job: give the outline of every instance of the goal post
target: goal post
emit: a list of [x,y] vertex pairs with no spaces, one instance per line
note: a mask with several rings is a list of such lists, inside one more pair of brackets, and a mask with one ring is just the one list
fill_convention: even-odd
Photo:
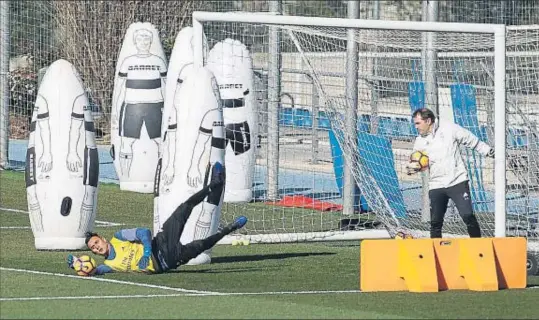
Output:
[[[444,59],[468,59],[474,66],[479,64],[474,59],[478,57],[489,57],[491,63],[492,79],[477,76],[475,86],[487,88],[484,99],[491,102],[493,135],[488,143],[494,146],[496,156],[493,162],[493,212],[489,213],[487,218],[490,228],[485,235],[499,237],[506,236],[507,224],[506,207],[507,185],[506,168],[507,144],[506,87],[506,26],[499,24],[487,24],[397,21],[288,16],[272,14],[259,14],[236,12],[207,12],[197,11],[193,13],[194,44],[195,55],[194,60],[195,66],[203,66],[203,34],[211,41],[220,41],[227,37],[250,37],[238,33],[243,32],[272,27],[303,37],[299,41],[292,36],[288,44],[288,52],[292,46],[300,61],[296,63],[304,68],[317,88],[320,99],[320,106],[330,113],[331,130],[342,133],[336,136],[346,162],[353,164],[353,176],[376,218],[384,224],[390,234],[402,228],[424,235],[428,229],[417,221],[422,219],[409,215],[403,219],[399,217],[391,196],[387,196],[387,189],[365,162],[361,151],[349,149],[356,144],[357,137],[345,132],[346,120],[340,119],[338,113],[349,106],[342,93],[336,93],[328,82],[324,82],[320,64],[327,60],[316,61],[318,55],[341,52],[345,55],[346,47],[346,30],[353,29],[363,32],[367,30],[377,33],[391,32],[395,39],[415,35],[407,40],[422,39],[414,36],[426,32],[435,32],[446,37],[455,47],[452,51],[449,43],[442,43],[447,50],[440,55],[439,64],[453,65],[453,60],[449,61]],[[357,233],[355,238],[336,228],[331,235],[319,237],[310,232],[297,231],[303,236],[294,236],[294,230],[283,230],[276,235],[264,228],[262,233],[255,230],[237,236],[264,242],[336,240],[377,236],[384,236],[379,229],[369,235],[365,233]],[[414,45],[418,48],[409,49],[415,43],[405,43],[406,50],[399,50],[396,44],[387,43],[386,51],[371,50],[372,43],[364,42],[360,33],[354,41],[358,41],[360,46],[359,56],[351,59],[387,57],[416,57],[421,49],[421,40]],[[223,29],[234,26],[235,32],[223,31],[221,35],[209,34],[208,29],[211,24],[218,24]],[[386,80],[377,80],[377,75],[359,75],[366,83]],[[467,235],[465,229],[461,227],[448,232],[456,236]],[[407,76],[399,76],[399,70],[395,70],[396,82],[407,82]],[[480,39],[484,47],[475,47],[474,39]],[[332,41],[338,43],[335,48],[330,48]],[[233,210],[242,211],[242,206],[236,206]],[[230,237],[220,243],[230,243]],[[407,157],[402,151],[398,156]],[[259,49],[267,53],[267,47]],[[310,44],[311,49],[302,47]],[[489,88],[488,80],[494,85]],[[269,46],[278,44],[264,43]],[[409,109],[408,117],[412,114]],[[477,73],[481,71],[471,70]]]
[[506,237],[506,137],[506,64],[506,27],[504,25],[494,27],[494,86],[495,134],[494,138],[495,142],[494,149],[496,154],[494,162],[495,186],[495,237]]
[[9,80],[10,42],[10,30],[9,9],[10,1],[2,1],[0,4],[0,71],[0,149],[0,170],[3,170],[9,166],[8,152],[9,138],[9,114],[10,92]]

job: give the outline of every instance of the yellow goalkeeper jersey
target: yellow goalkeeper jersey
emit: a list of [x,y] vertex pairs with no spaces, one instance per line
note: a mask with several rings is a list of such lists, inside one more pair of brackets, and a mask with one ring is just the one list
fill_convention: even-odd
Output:
[[135,242],[119,240],[115,236],[109,241],[115,252],[114,257],[105,259],[103,263],[117,272],[155,272],[155,268],[152,259],[150,258],[148,266],[144,271],[139,269],[138,265],[139,259],[143,256],[144,248],[143,244]]

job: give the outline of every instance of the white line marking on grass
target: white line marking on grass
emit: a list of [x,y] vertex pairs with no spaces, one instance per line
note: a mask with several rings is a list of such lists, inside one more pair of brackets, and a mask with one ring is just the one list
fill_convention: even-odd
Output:
[[[0,267],[0,270],[25,273],[53,276],[83,280],[96,281],[142,287],[172,291],[177,292],[183,292],[180,294],[159,294],[137,295],[122,295],[100,296],[69,296],[65,297],[61,296],[55,297],[24,297],[0,298],[0,301],[16,301],[63,300],[86,299],[112,299],[143,298],[166,297],[193,296],[250,296],[273,295],[294,295],[317,294],[339,294],[364,293],[360,290],[324,290],[302,291],[284,291],[262,292],[219,292],[194,290],[172,287],[125,281],[95,277],[84,277],[59,273],[54,273],[41,271]],[[539,286],[532,286],[524,289],[539,289]]]
[[0,301],[32,301],[55,300],[71,300],[94,299],[126,299],[149,298],[169,297],[192,296],[201,296],[201,294],[192,294],[187,293],[183,294],[161,294],[139,295],[121,295],[87,296],[68,296],[46,297],[22,297],[4,298],[0,298]]
[[267,295],[280,295],[295,294],[299,295],[304,294],[331,294],[354,293],[362,293],[358,290],[344,290],[340,291],[294,291],[272,292],[264,292],[222,293],[215,292],[209,293],[190,293],[168,294],[129,295],[113,295],[91,296],[80,296],[32,297],[18,297],[0,298],[0,301],[31,301],[54,300],[72,300],[95,299],[127,299],[150,298],[175,297],[190,297],[197,296],[195,297],[220,296],[244,296]]
[[216,292],[206,291],[192,290],[180,288],[149,284],[132,282],[96,277],[84,277],[78,276],[59,273],[54,273],[41,271],[0,267],[0,271],[8,271],[26,273],[44,275],[55,276],[82,280],[93,281],[98,281],[119,284],[136,286],[149,288],[166,290],[171,291],[188,293],[207,294],[212,294],[219,295],[220,293]]
[[21,210],[17,209],[13,209],[0,207],[0,210],[9,212],[20,213],[28,214],[28,211]]
[[126,225],[123,223],[119,223],[109,222],[105,221],[95,220],[96,226],[101,227],[114,227]]
[[31,227],[27,226],[0,226],[0,229],[31,229]]
[[[142,298],[146,299],[151,298],[185,297],[194,297],[223,296],[246,296],[269,295],[291,295],[314,294],[334,294],[365,293],[359,290],[349,290],[325,291],[319,290],[321,291],[293,291],[271,292],[263,292],[223,293],[216,292],[206,293],[190,293],[166,294],[131,295],[113,295],[91,296],[62,296],[50,297],[52,296],[44,297],[20,297],[0,298],[0,301],[33,301],[56,300],[71,300],[94,299],[96,300],[101,299],[137,299]],[[533,286],[532,287],[528,287],[525,289],[539,289],[539,286]]]
[[[0,226],[0,230],[3,229],[31,229],[31,227],[29,226]],[[123,225],[124,224],[104,224],[96,221],[96,227],[100,227],[105,228],[115,227]]]
[[[19,230],[31,229],[31,227],[29,226],[0,226],[0,230],[4,229]],[[113,227],[117,227],[116,225],[112,225],[102,224],[96,222],[96,227],[107,228]]]
[[285,291],[263,292],[234,292],[226,293],[226,295],[233,296],[248,296],[253,295],[251,296],[260,295],[290,295],[323,294],[337,294],[360,293],[364,293],[359,290],[315,290],[313,291]]
[[[305,294],[331,294],[354,293],[362,293],[358,290],[322,291],[292,291],[270,292],[218,292],[195,290],[164,286],[140,283],[95,277],[85,277],[56,273],[23,269],[0,267],[0,270],[25,273],[54,276],[67,278],[71,278],[83,280],[89,280],[128,285],[173,291],[191,295],[202,296],[234,296],[267,295],[283,295],[292,294],[296,295]],[[33,300],[40,300],[39,297],[30,297],[26,298],[0,298],[0,301],[10,301],[14,299]],[[53,299],[54,297],[45,297],[41,300],[46,300]],[[142,295],[148,297],[158,296],[156,295]],[[62,297],[56,297],[61,300],[66,298]]]
[[[122,223],[118,223],[103,221],[95,220],[96,225],[97,224],[100,224],[100,227],[108,227],[119,226],[126,225]],[[21,210],[17,209],[13,209],[0,207],[0,210],[9,212],[18,213],[29,214],[28,211]]]
[[[83,277],[71,275],[31,270],[0,267],[0,270],[27,273],[78,279],[83,280],[89,280],[128,285],[179,292],[182,293],[172,294],[159,294],[137,295],[120,295],[86,296],[59,296],[53,297],[49,296],[45,297],[20,297],[0,298],[0,301],[31,301],[54,300],[70,300],[93,299],[126,299],[151,298],[191,296],[252,296],[275,295],[285,295],[328,294],[352,294],[365,293],[360,290],[324,290],[302,291],[284,291],[262,292],[218,292],[194,290],[133,282],[102,278],[92,277]],[[532,286],[524,289],[539,289],[539,286]]]

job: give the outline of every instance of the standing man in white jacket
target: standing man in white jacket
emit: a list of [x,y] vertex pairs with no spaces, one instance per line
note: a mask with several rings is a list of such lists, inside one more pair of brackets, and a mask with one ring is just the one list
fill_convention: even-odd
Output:
[[[444,217],[447,210],[449,199],[453,200],[461,217],[466,225],[469,237],[481,237],[481,230],[473,211],[470,193],[469,178],[459,148],[461,144],[475,151],[484,156],[494,157],[494,150],[469,131],[453,122],[439,123],[432,111],[426,108],[416,110],[413,114],[414,124],[419,134],[414,143],[413,151],[423,151],[429,158],[429,167],[430,171],[429,190],[431,222],[430,234],[432,238],[441,238]],[[409,175],[420,171],[419,164],[415,162],[409,162],[408,169]]]

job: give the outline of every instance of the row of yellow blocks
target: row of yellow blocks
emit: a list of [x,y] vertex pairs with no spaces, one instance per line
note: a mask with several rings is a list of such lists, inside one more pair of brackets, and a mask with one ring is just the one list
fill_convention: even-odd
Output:
[[512,237],[510,238],[469,238],[447,239],[408,239],[366,240],[362,241],[360,249],[360,289],[365,292],[386,291],[434,292],[446,290],[494,291],[501,289],[508,289],[525,288],[527,279],[526,266],[526,257],[527,243],[526,238]]

